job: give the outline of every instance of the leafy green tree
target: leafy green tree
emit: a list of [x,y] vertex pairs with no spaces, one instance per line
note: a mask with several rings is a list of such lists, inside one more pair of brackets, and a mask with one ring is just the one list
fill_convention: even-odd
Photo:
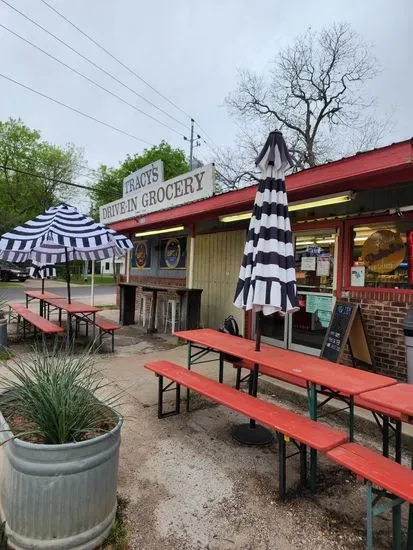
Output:
[[[68,144],[63,147],[59,147],[42,140],[39,131],[28,128],[21,120],[11,119],[4,122],[0,121],[0,234],[9,230],[40,214],[43,210],[63,200],[72,201],[77,189],[60,183],[55,180],[72,181],[79,175],[79,165],[83,160],[83,155],[74,145]],[[40,174],[45,178],[35,177],[29,173]]]
[[164,176],[166,180],[182,174],[189,170],[189,166],[186,160],[185,153],[181,148],[174,149],[166,141],[162,141],[159,145],[144,150],[143,154],[137,154],[133,156],[128,155],[118,168],[112,168],[105,165],[101,165],[98,170],[97,180],[92,185],[92,189],[90,196],[93,204],[92,209],[93,215],[98,218],[98,209],[102,205],[122,197],[123,187],[123,179],[131,173],[141,168],[158,160],[164,161]]

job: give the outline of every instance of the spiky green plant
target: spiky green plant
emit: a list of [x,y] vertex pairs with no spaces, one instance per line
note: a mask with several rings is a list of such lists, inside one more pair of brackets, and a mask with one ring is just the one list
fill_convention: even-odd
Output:
[[4,296],[1,293],[0,296],[0,319],[4,318],[7,310],[8,303]]
[[17,358],[6,364],[11,376],[0,377],[0,387],[5,390],[0,400],[1,410],[6,419],[16,417],[23,419],[30,428],[14,435],[23,438],[28,434],[35,434],[46,444],[61,444],[75,442],[110,431],[116,424],[120,417],[116,410],[120,403],[121,394],[113,392],[94,367],[95,357],[91,351],[87,351],[80,355],[75,355],[72,350],[65,350],[61,348],[49,349],[45,342],[34,347],[30,356]]

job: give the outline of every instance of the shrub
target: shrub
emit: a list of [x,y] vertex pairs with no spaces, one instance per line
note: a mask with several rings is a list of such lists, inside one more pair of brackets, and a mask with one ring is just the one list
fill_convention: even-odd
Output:
[[76,442],[94,437],[113,429],[120,417],[115,408],[120,404],[120,393],[114,394],[94,367],[95,359],[91,351],[87,351],[80,355],[74,355],[73,351],[55,347],[50,351],[44,342],[39,346],[35,346],[30,356],[26,358],[17,358],[6,365],[12,377],[0,377],[0,387],[5,390],[0,401],[2,412],[16,437],[33,440],[47,444],[60,444]]

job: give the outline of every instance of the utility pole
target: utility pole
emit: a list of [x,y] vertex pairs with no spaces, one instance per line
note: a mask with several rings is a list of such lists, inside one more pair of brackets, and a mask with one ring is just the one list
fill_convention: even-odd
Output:
[[190,147],[190,160],[189,158],[190,171],[194,170],[193,169],[193,153],[194,133],[194,120],[195,119],[191,118],[191,128]]
[[193,164],[194,154],[193,156],[194,147],[198,147],[200,146],[200,142],[199,141],[202,137],[198,134],[194,135],[194,125],[195,121],[192,117],[191,120],[191,131],[190,138],[187,138],[185,135],[183,139],[190,142],[190,146],[189,161],[190,171],[194,170],[193,169]]

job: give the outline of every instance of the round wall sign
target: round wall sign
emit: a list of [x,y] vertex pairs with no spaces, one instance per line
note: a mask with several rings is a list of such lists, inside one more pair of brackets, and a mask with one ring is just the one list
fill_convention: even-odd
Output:
[[180,259],[181,255],[181,248],[178,239],[174,238],[170,238],[167,242],[165,246],[165,261],[166,265],[170,268],[176,268],[179,264]]
[[405,245],[399,234],[389,230],[378,230],[367,239],[363,245],[361,256],[364,263],[371,271],[382,274],[389,273],[395,270],[405,258]]
[[136,263],[137,269],[142,269],[145,267],[147,259],[147,245],[145,241],[142,241],[137,244],[136,249]]

